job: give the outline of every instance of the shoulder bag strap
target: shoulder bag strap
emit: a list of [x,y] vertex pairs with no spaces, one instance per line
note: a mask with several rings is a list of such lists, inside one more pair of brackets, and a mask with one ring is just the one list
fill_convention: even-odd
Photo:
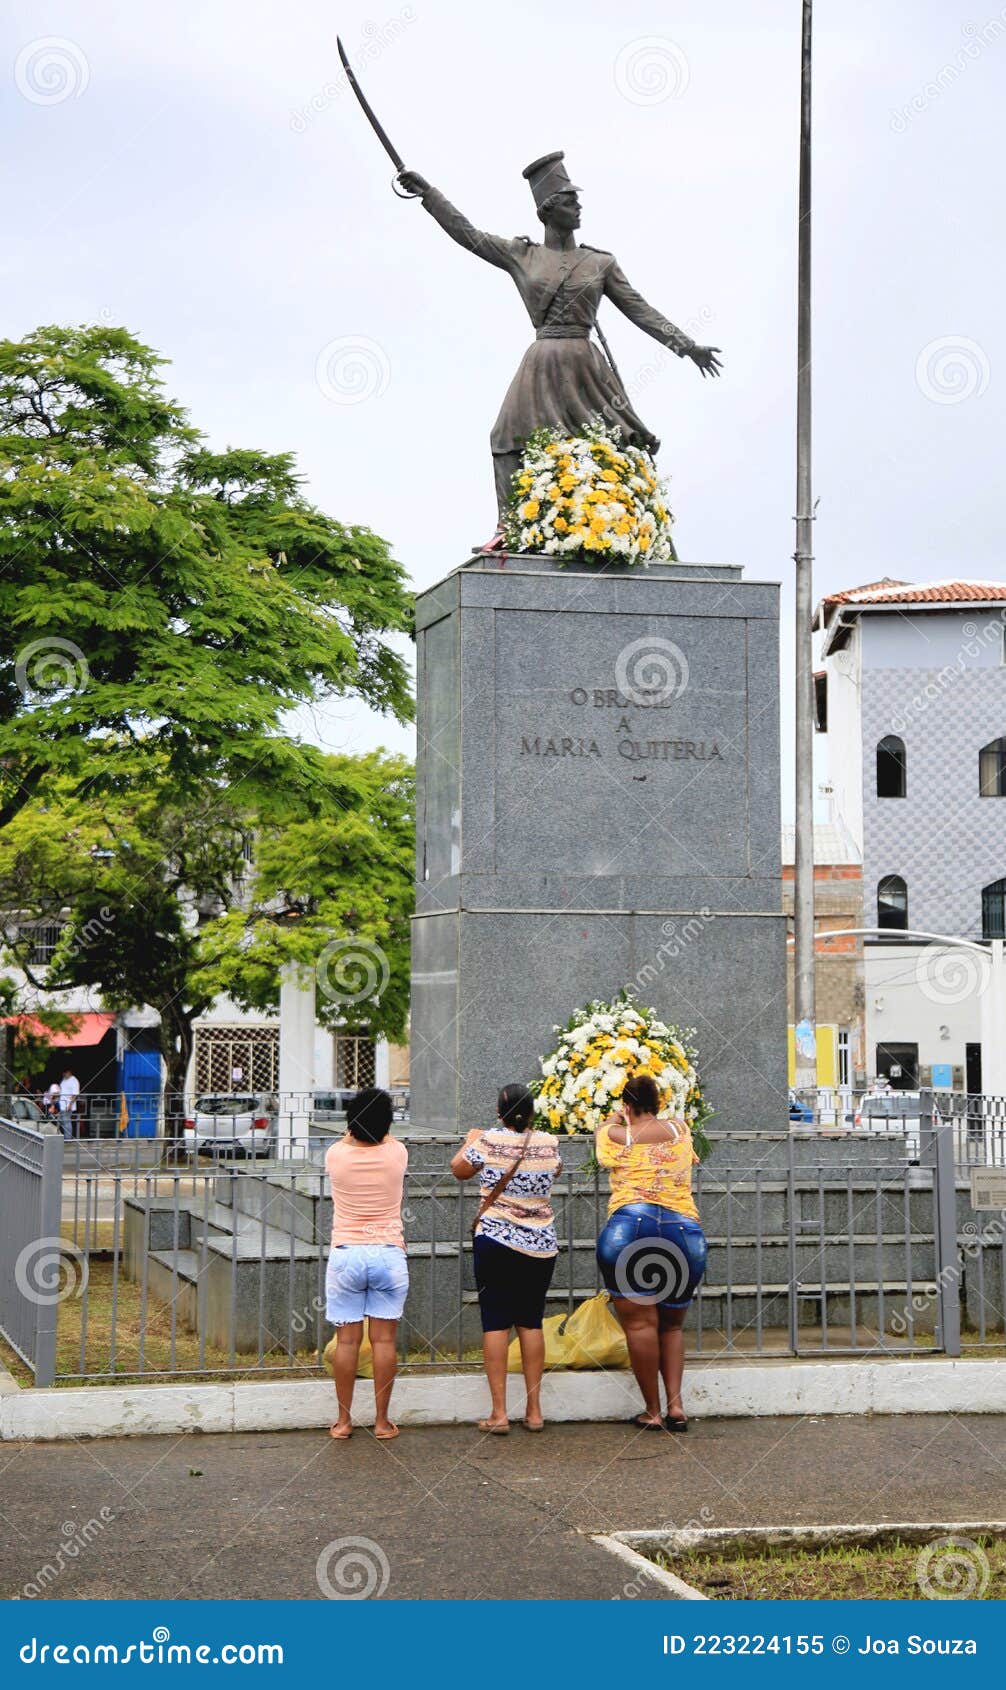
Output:
[[524,1158],[534,1127],[530,1127],[525,1131],[519,1153],[510,1168],[503,1173],[487,1196],[482,1199],[471,1226],[471,1234],[474,1239],[478,1225],[486,1212],[490,1209],[516,1174]]

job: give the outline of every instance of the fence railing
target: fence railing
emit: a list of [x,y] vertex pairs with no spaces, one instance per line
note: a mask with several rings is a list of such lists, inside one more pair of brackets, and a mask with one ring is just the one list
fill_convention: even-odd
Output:
[[[44,1129],[0,1127],[0,1269],[8,1286],[19,1253],[47,1239],[50,1277],[43,1302],[0,1303],[3,1334],[38,1381],[318,1374],[321,1350],[332,1332],[325,1319],[324,1283],[332,1214],[319,1137],[298,1159],[233,1155],[193,1156],[174,1138],[132,1141],[106,1161],[94,1158],[88,1139],[63,1140],[48,1123]],[[973,1213],[966,1184],[954,1173],[954,1123],[929,1128],[932,1103],[922,1113],[917,1147],[906,1132],[828,1133],[806,1126],[773,1135],[713,1131],[711,1153],[695,1175],[696,1200],[709,1243],[709,1268],[687,1319],[689,1353],[701,1357],[958,1353],[963,1344],[1003,1343],[1003,1216]],[[401,1361],[414,1368],[477,1366],[481,1336],[468,1233],[477,1198],[448,1171],[456,1141],[406,1134],[410,1153],[403,1212],[411,1285],[399,1336]],[[591,1164],[584,1141],[564,1142],[565,1168],[552,1193],[560,1248],[546,1314],[567,1316],[601,1288],[594,1246],[608,1209],[608,1177]]]
[[37,1385],[49,1385],[55,1378],[58,1294],[61,1260],[62,1140],[27,1126],[0,1120],[0,1335],[31,1369]]
[[[918,1157],[923,1109],[923,1090],[859,1094],[824,1088],[792,1091],[790,1107],[791,1125],[803,1130],[812,1126],[828,1131],[846,1131],[858,1136],[878,1138],[905,1137],[909,1154]],[[978,1166],[1006,1167],[1006,1097],[980,1093],[942,1091],[925,1088],[941,1121],[948,1123],[952,1133],[955,1166],[962,1171]]]

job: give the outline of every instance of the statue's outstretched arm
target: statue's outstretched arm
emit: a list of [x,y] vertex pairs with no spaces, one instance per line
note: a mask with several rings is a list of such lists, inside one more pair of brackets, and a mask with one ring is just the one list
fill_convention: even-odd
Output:
[[687,355],[696,344],[689,336],[647,303],[643,297],[630,285],[617,263],[613,262],[605,277],[605,293],[623,314],[641,329],[682,357]]
[[629,283],[617,263],[613,260],[605,276],[605,292],[608,298],[637,326],[681,357],[689,357],[697,366],[703,375],[719,376],[721,366],[717,354],[720,349],[700,345],[646,302],[643,298]]
[[478,229],[436,189],[416,172],[406,171],[399,178],[400,183],[407,191],[417,193],[421,196],[424,207],[453,239],[464,248],[498,267],[511,269],[514,261],[515,242]]

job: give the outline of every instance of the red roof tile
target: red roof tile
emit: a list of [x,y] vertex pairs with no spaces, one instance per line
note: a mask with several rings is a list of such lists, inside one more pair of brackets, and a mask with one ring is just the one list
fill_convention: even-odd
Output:
[[1006,582],[962,580],[958,579],[912,584],[889,579],[829,595],[820,602],[818,616],[837,605],[858,606],[882,606],[888,604],[924,604],[980,602],[1006,602]]

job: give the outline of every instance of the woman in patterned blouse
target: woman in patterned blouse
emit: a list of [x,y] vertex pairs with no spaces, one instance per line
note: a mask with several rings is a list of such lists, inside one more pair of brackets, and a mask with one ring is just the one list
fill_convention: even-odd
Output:
[[[507,1085],[498,1096],[498,1125],[485,1131],[470,1131],[450,1167],[461,1182],[480,1174],[481,1206],[472,1244],[483,1332],[484,1365],[491,1395],[490,1415],[477,1423],[480,1430],[501,1436],[509,1431],[506,1395],[508,1346],[512,1327],[517,1329],[526,1397],[523,1425],[531,1432],[544,1429],[539,1395],[544,1365],[543,1314],[558,1248],[550,1199],[551,1188],[562,1166],[554,1135],[533,1129],[533,1097],[523,1085]],[[495,1187],[517,1165],[516,1171],[490,1203]]]

